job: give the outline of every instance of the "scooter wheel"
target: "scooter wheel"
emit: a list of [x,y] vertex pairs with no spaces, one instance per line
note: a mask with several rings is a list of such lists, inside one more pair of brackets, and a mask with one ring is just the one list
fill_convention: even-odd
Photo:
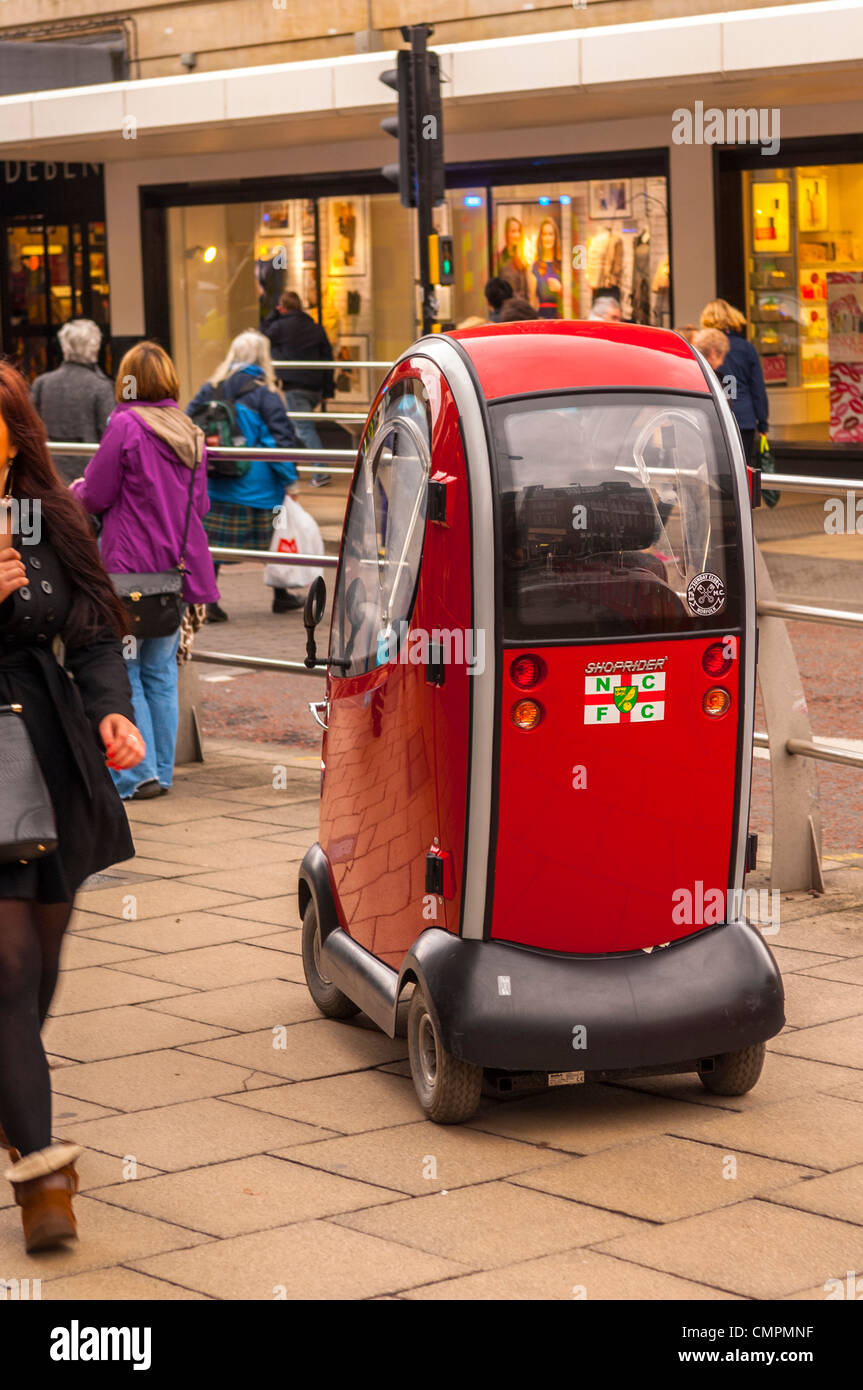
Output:
[[359,1007],[322,973],[320,961],[320,931],[314,900],[310,900],[303,917],[302,938],[302,961],[308,989],[315,1005],[324,1016],[331,1019],[345,1019],[353,1017],[360,1011]]
[[714,1057],[714,1070],[697,1073],[706,1090],[712,1094],[724,1096],[742,1095],[750,1090],[757,1082],[761,1073],[767,1048],[764,1042],[743,1049]]
[[410,1005],[407,1028],[410,1064],[413,1081],[421,1107],[428,1118],[439,1124],[462,1123],[474,1114],[480,1099],[484,1068],[457,1058],[445,1049],[421,988],[417,984]]

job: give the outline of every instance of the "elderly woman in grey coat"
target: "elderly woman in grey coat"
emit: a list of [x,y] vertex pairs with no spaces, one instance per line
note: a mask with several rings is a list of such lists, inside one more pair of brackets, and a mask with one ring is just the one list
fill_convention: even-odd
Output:
[[[95,443],[100,442],[115,404],[113,384],[97,365],[102,336],[97,324],[87,318],[68,321],[59,331],[58,336],[64,360],[60,367],[36,378],[31,389],[33,402],[45,425],[49,441]],[[86,456],[55,454],[53,462],[66,484],[83,475],[88,460]]]

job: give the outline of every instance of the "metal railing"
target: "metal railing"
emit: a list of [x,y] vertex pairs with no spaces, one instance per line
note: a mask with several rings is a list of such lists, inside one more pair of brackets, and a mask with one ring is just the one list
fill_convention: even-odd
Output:
[[[795,856],[805,867],[798,872],[799,883],[791,880],[795,870],[783,871],[781,887],[823,887],[820,865],[820,822],[806,803],[797,808],[791,790],[794,779],[787,776],[787,764],[798,758],[863,769],[863,753],[812,736],[797,666],[787,635],[783,645],[774,644],[776,670],[766,679],[761,671],[762,694],[769,731],[754,731],[753,746],[769,752],[774,790],[774,849],[771,868],[772,882],[776,879],[777,841],[783,842],[784,864],[792,864]],[[759,587],[767,596],[756,601],[759,620],[799,621],[863,629],[863,612],[777,601],[760,551],[756,545]],[[780,492],[794,492],[828,496],[863,490],[863,480],[763,473],[762,485]],[[303,663],[193,649],[192,660],[207,664],[240,667],[322,678],[326,668],[306,668]],[[210,553],[217,559],[328,569],[337,568],[337,557],[328,555],[288,554],[213,546]],[[317,471],[316,465],[326,462],[332,474],[353,475],[354,450],[266,449],[268,457],[293,460],[299,471]],[[797,732],[771,738],[770,730],[787,721],[778,717],[780,700],[786,703],[791,695],[793,708],[790,722]],[[208,451],[214,457],[261,458],[261,448],[225,448]],[[52,452],[87,455],[94,453],[98,445],[48,443]],[[804,784],[817,811],[817,790],[812,778],[797,778],[793,791],[799,798]],[[386,368],[390,363],[358,362],[351,367]],[[276,362],[276,367],[297,367],[302,363]]]

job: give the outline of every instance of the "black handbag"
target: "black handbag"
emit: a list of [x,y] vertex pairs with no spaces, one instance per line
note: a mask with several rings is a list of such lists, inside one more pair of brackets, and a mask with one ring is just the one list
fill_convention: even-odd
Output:
[[176,568],[158,573],[114,573],[110,575],[115,590],[124,602],[131,624],[130,634],[141,639],[159,638],[173,635],[181,625],[185,604],[182,593],[185,570],[185,553],[198,460],[192,469],[180,557]]
[[3,775],[0,785],[0,862],[27,861],[45,856],[56,850],[58,842],[54,810],[45,781],[18,704],[0,706],[0,751],[2,755]]

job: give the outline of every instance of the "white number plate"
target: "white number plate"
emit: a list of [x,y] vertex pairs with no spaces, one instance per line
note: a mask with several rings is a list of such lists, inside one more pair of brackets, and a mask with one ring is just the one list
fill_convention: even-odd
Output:
[[585,1071],[568,1071],[568,1072],[548,1073],[548,1083],[549,1087],[566,1085],[583,1084],[585,1080]]

